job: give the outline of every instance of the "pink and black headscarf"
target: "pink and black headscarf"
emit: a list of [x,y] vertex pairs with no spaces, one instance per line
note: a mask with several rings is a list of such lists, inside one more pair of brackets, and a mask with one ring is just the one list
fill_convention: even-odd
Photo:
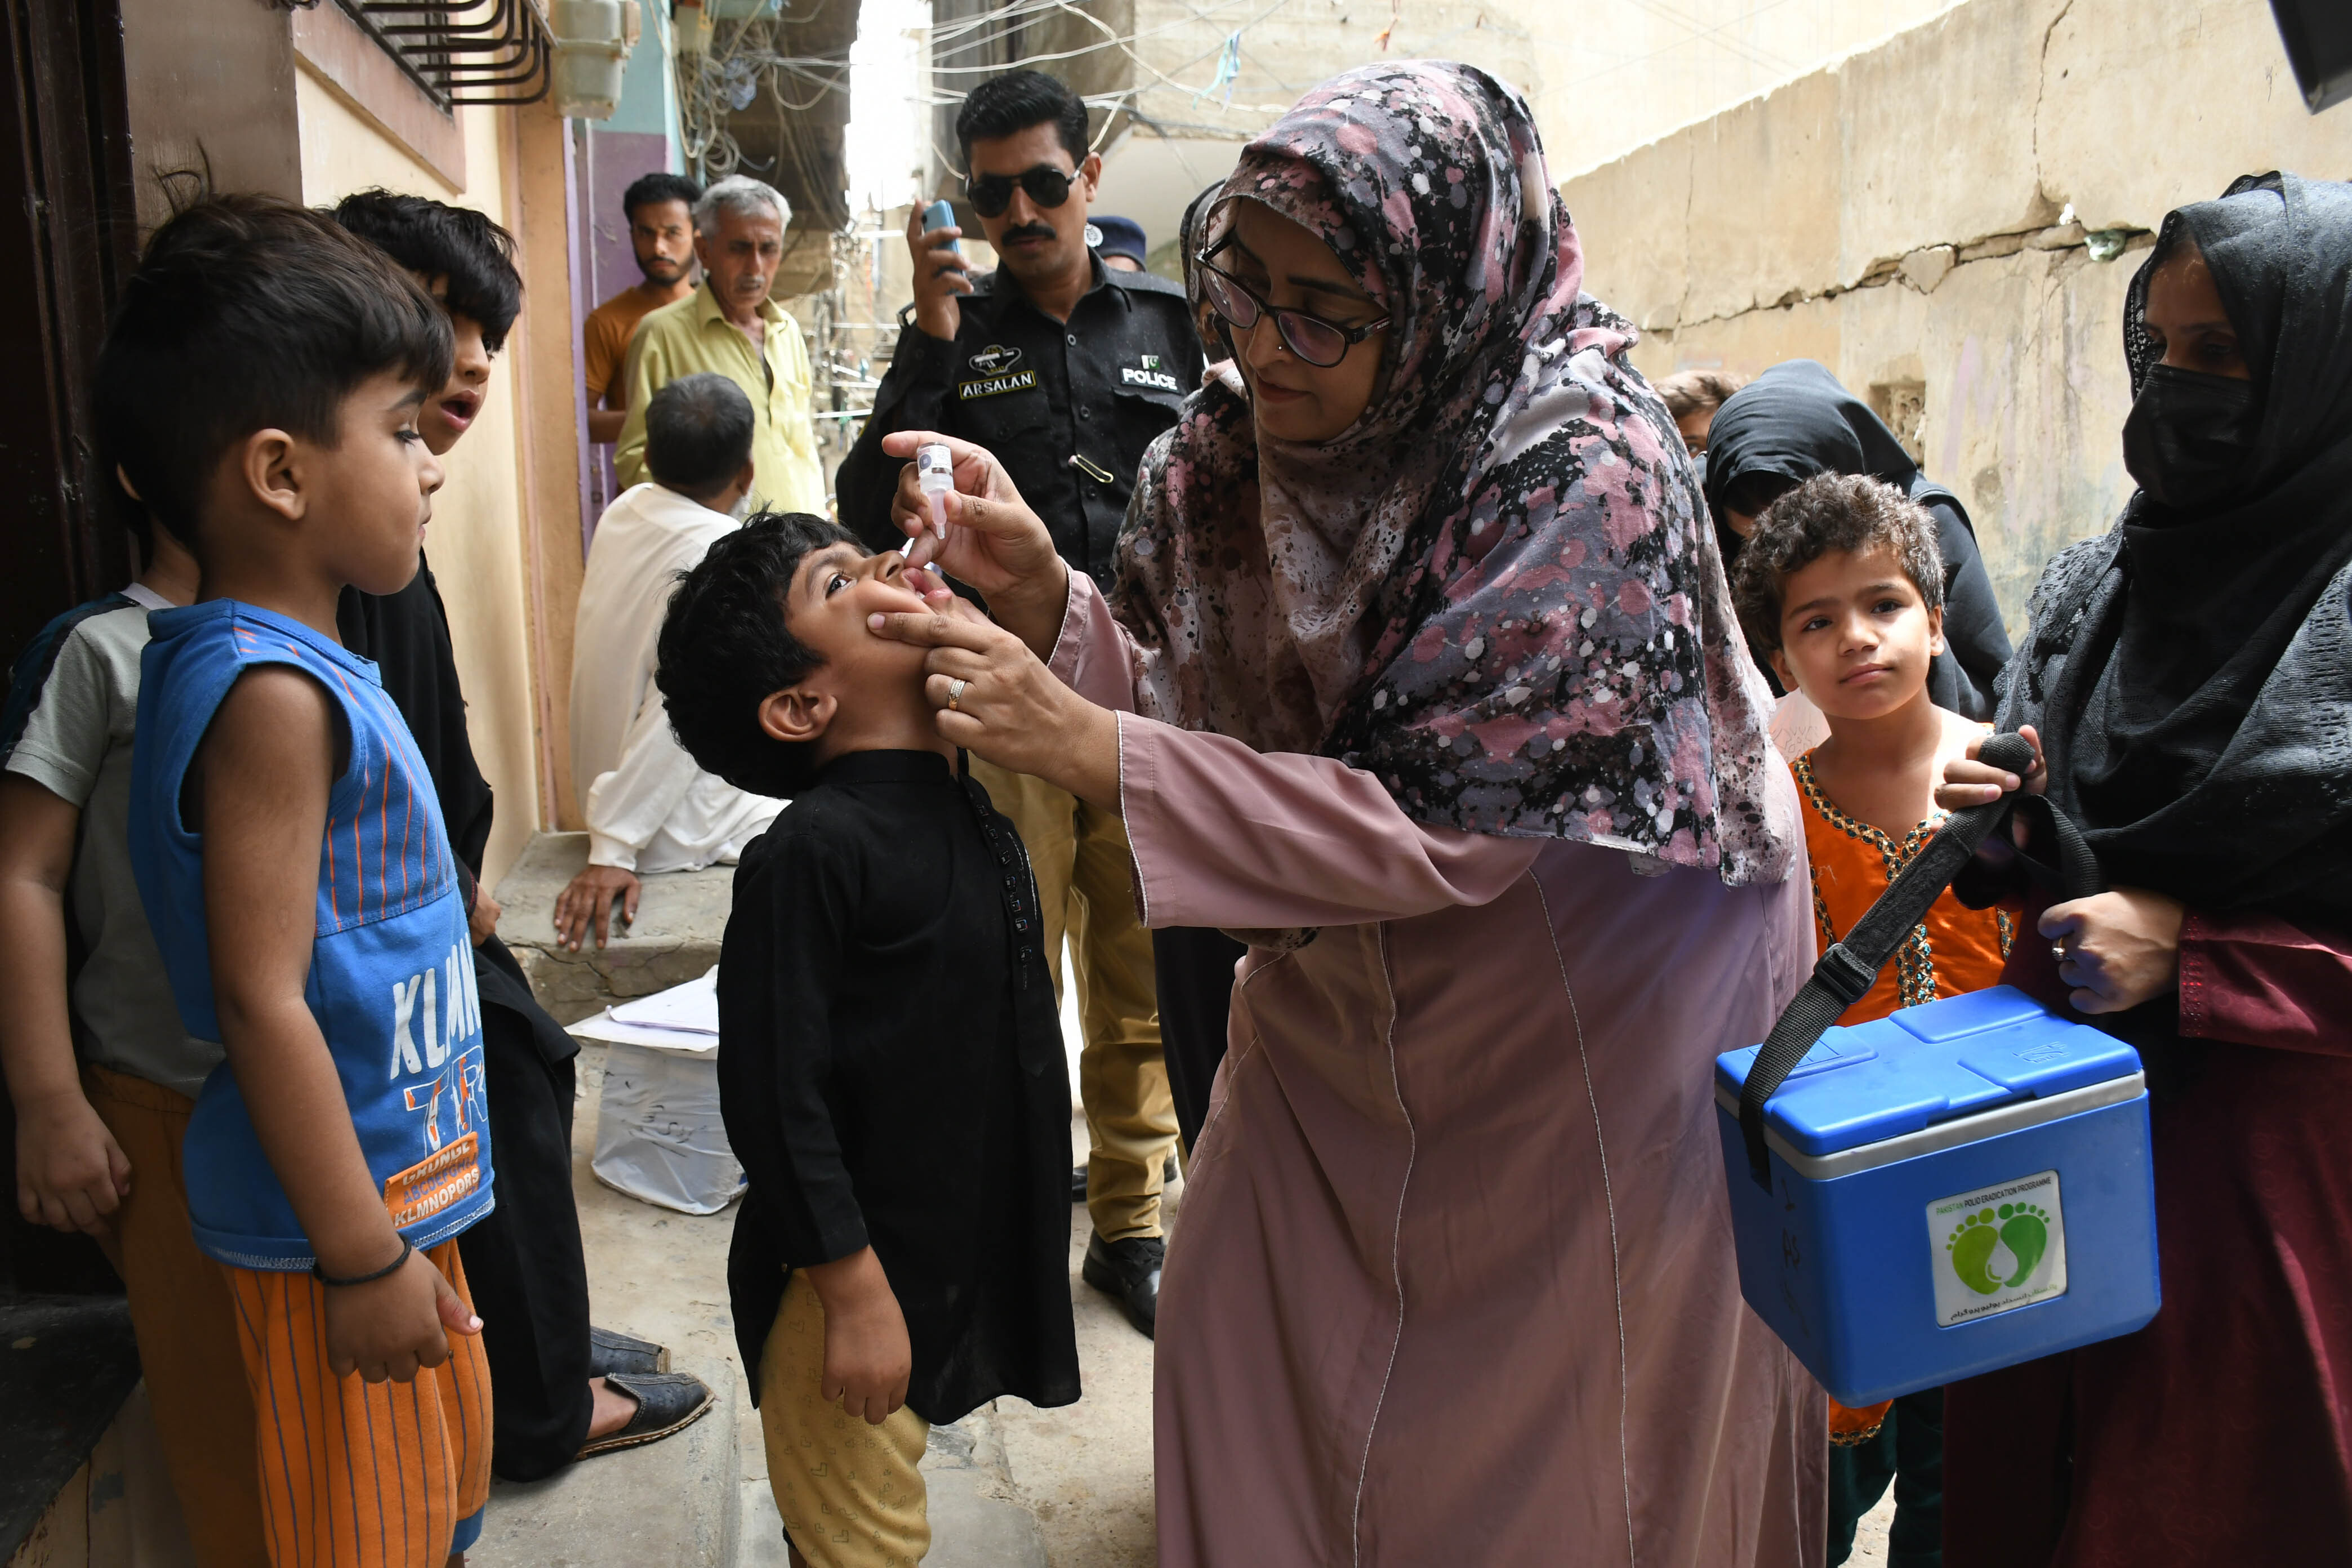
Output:
[[1275,750],[1321,752],[1376,774],[1414,820],[1477,833],[1584,841],[1717,870],[1727,884],[1778,881],[1793,859],[1790,826],[1769,813],[1769,694],[1742,647],[1697,475],[1665,409],[1628,358],[1635,330],[1581,290],[1581,248],[1549,181],[1530,111],[1519,95],[1475,68],[1425,60],[1361,68],[1318,86],[1244,153],[1224,199],[1255,200],[1319,236],[1390,319],[1383,372],[1370,405],[1352,427],[1321,445],[1287,442],[1258,431],[1231,387],[1208,386],[1147,456],[1121,548],[1116,607],[1147,651],[1138,671],[1147,714]]

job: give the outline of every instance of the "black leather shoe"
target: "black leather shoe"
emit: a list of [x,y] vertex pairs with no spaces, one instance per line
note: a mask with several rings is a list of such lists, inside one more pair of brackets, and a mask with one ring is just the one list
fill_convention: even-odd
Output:
[[1073,1167],[1071,1178],[1071,1201],[1074,1205],[1084,1204],[1087,1198],[1087,1166],[1083,1163]]
[[714,1402],[710,1389],[698,1377],[679,1373],[605,1373],[609,1385],[635,1398],[638,1408],[620,1430],[585,1444],[579,1452],[580,1458],[656,1442],[685,1428],[708,1412]]
[[591,1378],[616,1373],[667,1373],[669,1368],[669,1352],[667,1347],[612,1331],[593,1327],[589,1330],[590,1346],[590,1374]]
[[1148,1338],[1155,1338],[1157,1301],[1165,1253],[1164,1238],[1157,1237],[1136,1237],[1108,1244],[1097,1233],[1091,1235],[1081,1273],[1087,1283],[1118,1300],[1131,1325]]

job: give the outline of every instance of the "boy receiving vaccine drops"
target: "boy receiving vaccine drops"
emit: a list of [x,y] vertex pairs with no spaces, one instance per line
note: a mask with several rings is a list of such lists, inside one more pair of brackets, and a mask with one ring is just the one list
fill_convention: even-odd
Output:
[[269,197],[204,200],[157,230],[127,287],[99,363],[94,399],[106,464],[196,557],[197,603],[150,616],[133,752],[128,833],[140,892],[184,1027],[226,1050],[200,1092],[184,1139],[183,1172],[195,1242],[226,1275],[258,1429],[256,1458],[272,1563],[424,1568],[458,1562],[479,1531],[490,1457],[490,1386],[454,1238],[490,1209],[492,1170],[467,917],[434,790],[407,729],[368,664],[337,641],[336,604],[343,586],[390,594],[413,577],[441,470],[419,437],[418,413],[450,374],[452,333],[436,303],[390,260],[322,216]]
[[[1800,691],[1823,714],[1830,736],[1796,760],[1820,947],[1840,941],[1931,838],[1943,819],[1932,798],[1945,769],[1989,728],[1933,705],[1928,697],[1929,663],[1942,649],[1944,577],[1933,518],[1894,488],[1870,477],[1826,474],[1811,479],[1767,508],[1734,566],[1734,595],[1746,635],[1788,690]],[[1939,1551],[1942,1391],[1938,1388],[1860,1412],[1832,1405],[1830,1562],[1846,1561],[1859,1519],[1894,1482],[1897,1510],[1889,1545],[1897,1557]],[[2006,911],[1969,910],[1948,889],[1909,934],[1873,989],[1842,1014],[1840,1024],[1859,1024],[1908,1006],[1996,985],[2013,936]]]
[[967,774],[924,694],[924,648],[874,635],[869,616],[971,612],[896,551],[876,555],[823,518],[769,513],[718,542],[676,589],[659,641],[657,679],[675,731],[698,765],[742,789],[792,802],[741,857],[719,965],[719,1078],[725,1125],[750,1182],[735,1230],[729,1280],[740,1351],[763,1428],[771,1480],[795,1563],[826,1568],[912,1567],[930,1542],[920,1461],[929,1424],[949,1424],[1001,1394],[1048,1407],[1075,1402],[1080,1389],[1067,1280],[1069,1084],[1033,879],[1019,837]]

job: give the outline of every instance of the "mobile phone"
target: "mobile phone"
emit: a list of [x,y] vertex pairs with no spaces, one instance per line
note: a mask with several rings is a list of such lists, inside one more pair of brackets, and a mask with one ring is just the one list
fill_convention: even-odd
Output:
[[[925,208],[923,215],[923,231],[927,233],[941,228],[956,226],[951,204],[943,198],[929,203]],[[947,247],[960,254],[960,245],[951,240]]]

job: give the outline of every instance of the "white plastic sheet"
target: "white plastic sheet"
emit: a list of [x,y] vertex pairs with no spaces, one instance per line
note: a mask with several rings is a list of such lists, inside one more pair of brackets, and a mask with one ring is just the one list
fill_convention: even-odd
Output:
[[694,1215],[716,1213],[742,1193],[746,1178],[728,1142],[720,1112],[716,1071],[716,1036],[692,1027],[709,1007],[715,1026],[714,970],[705,977],[573,1026],[573,1033],[609,1043],[592,1171],[605,1184],[647,1203]]
[[714,1055],[689,1056],[614,1042],[608,1047],[593,1172],[605,1184],[647,1203],[698,1215],[718,1212],[740,1194],[746,1184],[742,1168],[732,1154],[721,1120]]

